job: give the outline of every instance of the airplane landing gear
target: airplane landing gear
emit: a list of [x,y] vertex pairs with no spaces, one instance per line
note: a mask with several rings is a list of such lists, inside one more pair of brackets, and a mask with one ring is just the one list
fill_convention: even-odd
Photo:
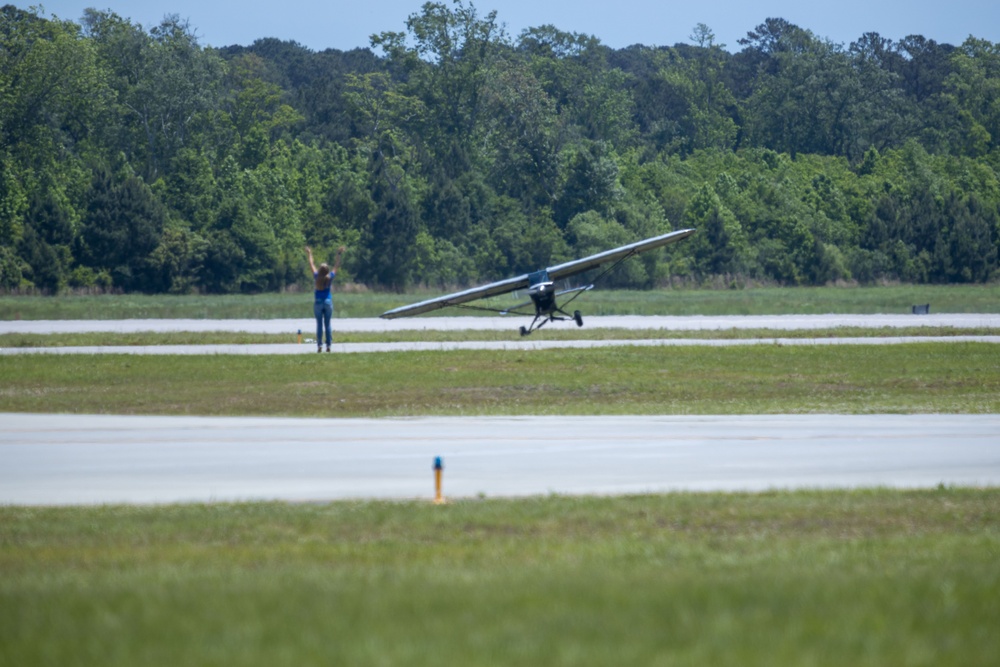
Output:
[[557,310],[567,316],[563,317],[553,314],[545,315],[537,314],[530,327],[520,326],[520,335],[523,337],[529,335],[537,329],[539,329],[547,323],[554,320],[563,321],[571,319],[576,323],[578,327],[583,327],[583,319],[580,310],[575,310],[571,318],[566,311]]

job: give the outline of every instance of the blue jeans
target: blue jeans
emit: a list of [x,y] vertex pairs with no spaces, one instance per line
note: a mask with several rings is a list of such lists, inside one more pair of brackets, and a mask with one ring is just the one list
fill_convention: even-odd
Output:
[[333,310],[333,304],[331,299],[326,301],[314,301],[314,313],[316,320],[316,341],[319,346],[323,338],[323,332],[325,326],[325,341],[327,346],[330,346],[332,342],[331,321]]

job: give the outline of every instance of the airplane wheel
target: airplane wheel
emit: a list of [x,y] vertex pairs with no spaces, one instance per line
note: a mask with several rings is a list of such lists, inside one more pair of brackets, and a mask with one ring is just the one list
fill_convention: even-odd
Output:
[[576,310],[573,317],[578,327],[582,327],[583,325],[582,313],[578,310]]
[[523,336],[527,336],[530,332],[523,326],[521,326],[520,329],[520,334],[523,338]]

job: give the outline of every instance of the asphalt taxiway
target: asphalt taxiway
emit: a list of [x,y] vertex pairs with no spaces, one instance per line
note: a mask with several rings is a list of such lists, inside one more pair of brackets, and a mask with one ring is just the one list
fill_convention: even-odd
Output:
[[432,499],[434,457],[444,458],[444,496],[456,498],[558,494],[628,494],[679,491],[757,491],[771,489],[885,487],[916,488],[940,485],[1000,486],[1000,415],[847,415],[528,417],[368,419],[223,418],[1,414],[0,424],[0,504],[40,505],[240,501],[255,500],[318,501],[341,499]]
[[[431,496],[431,461],[438,456],[445,458],[445,494],[452,497],[640,493],[679,490],[726,491],[802,488],[911,487],[946,485],[1000,485],[1000,415],[795,415],[737,416],[422,418],[398,420],[157,417],[0,414],[0,504],[38,505],[279,500],[298,501],[355,498],[406,499]],[[854,327],[895,329],[909,327],[1000,328],[1000,315],[850,315],[707,317],[588,317],[589,327],[673,330],[738,329],[773,330],[774,336],[748,340],[660,339],[636,340],[548,341],[537,337],[514,341],[480,341],[334,344],[335,352],[477,349],[536,349],[622,345],[786,345],[901,344],[930,341],[1000,343],[1000,336],[884,336],[876,338],[782,338],[781,331]],[[0,321],[0,333],[240,331],[310,336],[312,320]],[[268,345],[0,348],[0,354],[316,354],[311,343]],[[487,317],[429,318],[407,320],[337,319],[334,331],[376,331],[503,329],[514,326],[512,319]]]
[[[1000,343],[1000,336],[952,336],[942,337],[920,336],[888,336],[876,337],[714,339],[584,340],[548,340],[528,339],[512,341],[389,342],[385,343],[335,343],[329,351],[334,354],[471,350],[497,350],[528,351],[563,348],[584,349],[631,346],[648,347],[704,346],[719,347],[770,345],[794,346],[815,345],[895,345],[921,343]],[[217,344],[210,345],[83,346],[20,348],[0,348],[0,356],[34,354],[82,355],[97,354],[156,355],[294,355],[315,353],[316,347],[311,344]]]
[[[782,331],[827,329],[854,327],[891,331],[904,328],[1000,329],[1000,314],[879,315],[696,316],[601,316],[587,318],[586,325],[592,328],[653,331],[760,330],[775,334],[753,339],[710,340],[704,339],[584,340],[546,340],[538,336],[510,341],[395,342],[389,343],[335,343],[332,351],[337,353],[468,350],[540,350],[556,348],[587,348],[617,346],[727,346],[768,344],[789,345],[824,345],[845,344],[885,345],[924,342],[973,342],[1000,343],[1000,336],[991,335],[923,336],[903,336],[812,338],[785,338],[780,335]],[[32,348],[14,347],[0,348],[0,355],[25,354],[198,354],[281,355],[314,353],[314,321],[308,320],[94,320],[0,321],[0,333],[38,334],[172,332],[239,332],[288,335],[289,343],[228,345],[54,346]],[[378,318],[344,318],[333,320],[334,332],[359,332],[513,330],[516,320],[502,317],[429,317],[386,321]],[[300,333],[304,342],[297,344]]]
[[[768,329],[778,331],[828,329],[843,327],[884,328],[894,329],[915,327],[1000,328],[1000,314],[943,313],[922,315],[894,314],[859,314],[708,316],[591,316],[585,317],[585,327],[592,328],[681,331],[741,329]],[[120,333],[153,332],[198,332],[217,331],[296,335],[300,331],[307,336],[315,333],[315,321],[310,318],[293,319],[228,319],[224,320],[198,319],[60,320],[14,320],[0,321],[0,334],[11,333],[52,334],[97,332]],[[335,318],[332,325],[335,332],[455,331],[466,330],[517,330],[524,317],[485,317],[423,317],[389,320],[377,318]],[[576,329],[572,323],[553,323],[550,327]]]

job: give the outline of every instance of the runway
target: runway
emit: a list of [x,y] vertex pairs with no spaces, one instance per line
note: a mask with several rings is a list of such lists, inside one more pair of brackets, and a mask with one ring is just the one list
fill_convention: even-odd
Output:
[[[973,342],[1000,343],[1000,336],[901,336],[814,338],[789,338],[778,335],[783,331],[829,329],[848,327],[883,329],[946,327],[957,329],[988,328],[1000,329],[1000,314],[940,314],[936,315],[804,315],[766,316],[620,316],[587,318],[589,328],[659,331],[754,330],[775,331],[775,336],[750,339],[713,340],[701,339],[588,340],[548,340],[538,337],[507,341],[397,342],[387,343],[334,343],[333,353],[367,353],[413,351],[486,350],[540,350],[558,348],[588,348],[622,346],[694,346],[785,345],[889,345],[924,342]],[[314,335],[313,320],[150,320],[0,321],[0,333],[35,334],[173,332],[203,332],[216,331],[273,334],[287,333],[291,342],[302,332],[304,344],[188,345],[25,347],[0,348],[0,355],[48,354],[267,355],[286,355],[316,353],[309,337]],[[338,319],[332,324],[335,332],[356,332],[514,330],[517,320],[501,317],[429,317],[404,320],[383,320],[376,318]],[[566,325],[572,332],[577,327]]]
[[1000,486],[1000,415],[842,415],[421,418],[407,419],[298,419],[103,416],[4,414],[0,418],[0,504],[38,505],[203,502],[260,500],[321,501],[344,499],[429,499],[433,496],[432,461],[437,456],[444,458],[444,494],[449,498],[510,497],[552,494],[627,494],[678,491],[757,491],[771,489],[884,487],[915,488],[945,485]]
[[[767,345],[792,346],[817,345],[894,345],[920,343],[985,343],[1000,344],[1000,336],[949,336],[945,337],[915,336],[900,337],[823,338],[692,339],[606,340],[547,340],[529,339],[514,341],[391,342],[385,343],[334,343],[330,353],[339,354],[473,350],[497,350],[528,351],[564,348],[583,349],[630,346],[647,347],[703,346],[720,347]],[[35,354],[74,355],[105,354],[148,355],[284,355],[315,354],[316,347],[312,344],[218,344],[212,345],[84,346],[21,348],[0,348],[0,356]]]
[[[861,314],[723,316],[587,316],[585,322],[586,328],[604,328],[682,331],[739,329],[802,330],[848,327],[880,328],[928,327],[981,328],[1000,328],[1000,314],[974,314],[950,313],[925,315]],[[0,321],[0,333],[49,334],[98,332],[121,333],[152,332],[195,332],[218,331],[297,335],[298,330],[309,336],[315,332],[315,320],[308,317],[296,319],[249,320],[245,319],[214,320],[200,319],[59,320],[14,320]],[[509,317],[423,317],[389,320],[374,318],[335,318],[332,325],[335,332],[453,331],[466,330],[516,330],[525,318]],[[554,323],[550,327],[576,329],[571,323]]]
[[[414,499],[432,496],[432,458],[445,457],[445,495],[456,498],[549,494],[624,494],[680,490],[721,491],[808,488],[915,487],[1000,484],[1000,415],[833,415],[592,417],[428,418],[399,420],[149,417],[0,414],[0,503],[36,505],[197,502],[259,500]],[[731,340],[680,339],[553,341],[536,337],[513,341],[479,341],[334,344],[335,353],[482,349],[536,349],[630,345],[877,345],[922,342],[1000,342],[1000,336],[886,336],[875,338],[784,338],[780,332],[795,329],[937,327],[1000,329],[1000,315],[855,315],[706,317],[588,317],[587,327],[658,330],[773,329],[774,337]],[[310,335],[313,320],[0,321],[0,333],[238,331]],[[313,344],[125,346],[2,348],[0,354],[314,354]],[[334,331],[472,330],[513,328],[514,319],[489,317],[435,317],[407,320],[337,319]]]

